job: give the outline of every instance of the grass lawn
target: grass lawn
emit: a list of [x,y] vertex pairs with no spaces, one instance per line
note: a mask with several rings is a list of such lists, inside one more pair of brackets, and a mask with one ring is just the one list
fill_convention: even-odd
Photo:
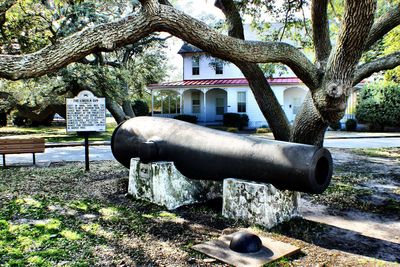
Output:
[[384,148],[372,149],[368,148],[364,149],[354,149],[354,151],[356,154],[368,156],[373,157],[378,157],[391,158],[395,159],[400,160],[400,148],[396,147],[398,148]]
[[[67,133],[65,126],[53,126],[45,127],[47,126],[33,127],[22,127],[9,126],[5,127],[0,127],[0,136],[6,136],[21,135],[35,137],[44,137],[47,142],[68,142],[83,141],[83,137],[79,136],[75,133]],[[106,126],[106,132],[94,133],[90,135],[90,141],[109,141],[114,130],[117,125],[115,122],[108,122]]]
[[[284,258],[267,266],[371,266],[390,266],[392,262],[382,261],[382,256],[373,257],[378,249],[369,247],[368,239],[354,240],[346,240],[350,233],[328,225],[298,218],[269,230],[239,221],[225,219],[221,215],[221,201],[214,201],[207,204],[195,205],[180,208],[174,211],[167,211],[162,207],[132,199],[126,196],[129,171],[114,161],[92,162],[91,172],[85,174],[82,163],[63,163],[53,164],[47,168],[17,167],[0,170],[0,266],[227,266],[192,250],[191,247],[195,244],[219,237],[222,233],[229,233],[243,227],[251,227],[261,235],[293,244],[301,248],[302,252],[292,257]],[[363,211],[368,208],[380,216],[399,211],[400,203],[392,200],[392,206],[386,210],[384,204],[366,206],[358,202],[359,198],[375,194],[370,189],[360,190],[365,181],[374,179],[374,175],[365,165],[362,169],[339,162],[336,168],[332,183],[328,191],[319,196],[303,195],[311,201],[324,204],[338,212],[344,209],[352,209]],[[399,179],[400,175],[396,170],[393,174],[393,179]],[[379,239],[371,239],[375,247]],[[377,255],[382,255],[384,251],[378,250]],[[354,246],[360,242],[364,246]]]

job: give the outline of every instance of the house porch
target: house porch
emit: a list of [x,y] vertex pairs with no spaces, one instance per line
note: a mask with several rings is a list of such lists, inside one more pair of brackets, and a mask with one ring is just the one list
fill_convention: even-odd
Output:
[[199,124],[215,125],[222,124],[223,114],[227,112],[227,93],[224,89],[218,88],[176,88],[160,89],[150,89],[152,101],[151,102],[151,112],[152,116],[159,117],[172,118],[178,115],[190,115],[198,117]]

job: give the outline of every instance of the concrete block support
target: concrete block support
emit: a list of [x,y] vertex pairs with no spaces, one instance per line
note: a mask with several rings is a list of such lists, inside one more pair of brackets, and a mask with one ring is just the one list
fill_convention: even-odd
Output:
[[251,182],[230,178],[223,181],[223,210],[222,212],[224,217],[235,219],[241,219],[253,223],[261,225],[267,228],[271,228],[276,225],[284,221],[290,220],[292,218],[298,216],[298,205],[300,197],[300,192],[282,191],[269,184]]
[[131,158],[128,192],[135,198],[146,200],[159,205],[165,206],[168,210],[172,210],[184,205],[198,203],[222,196],[222,182],[188,179],[177,170],[172,162],[154,162],[147,164],[140,162],[138,158]]

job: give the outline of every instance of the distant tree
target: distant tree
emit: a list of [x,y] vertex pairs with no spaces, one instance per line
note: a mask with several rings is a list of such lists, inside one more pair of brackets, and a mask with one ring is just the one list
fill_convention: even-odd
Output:
[[[19,121],[37,124],[48,122],[48,118],[56,113],[65,116],[64,98],[76,95],[79,91],[84,89],[93,91],[96,95],[106,97],[107,101],[107,107],[117,121],[120,122],[135,115],[131,107],[131,99],[141,97],[145,84],[158,82],[165,76],[166,70],[165,57],[162,44],[163,40],[154,36],[150,36],[138,42],[129,44],[114,51],[106,52],[97,51],[73,64],[53,74],[31,80],[26,80],[13,83],[4,81],[0,86],[0,101],[9,103],[1,109],[8,112],[12,109],[18,110]],[[3,13],[4,20],[0,22],[1,30],[0,43],[2,50],[12,54],[29,53],[50,44],[56,44],[62,38],[78,31],[87,26],[108,22],[121,16],[122,10],[135,8],[129,4],[120,4],[116,2],[99,3],[92,1],[9,1],[8,6],[7,16]]]

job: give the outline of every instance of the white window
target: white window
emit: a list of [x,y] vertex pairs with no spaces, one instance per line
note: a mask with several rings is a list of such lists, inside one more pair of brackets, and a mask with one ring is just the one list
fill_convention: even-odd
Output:
[[193,91],[191,97],[192,95],[192,112],[193,114],[197,114],[200,113],[200,92],[196,91]]
[[238,92],[237,99],[237,109],[239,113],[243,113],[246,112],[246,92]]
[[215,74],[223,74],[223,64],[222,62],[217,60],[215,63]]
[[197,56],[193,56],[192,59],[192,75],[199,75],[199,66],[200,58]]

